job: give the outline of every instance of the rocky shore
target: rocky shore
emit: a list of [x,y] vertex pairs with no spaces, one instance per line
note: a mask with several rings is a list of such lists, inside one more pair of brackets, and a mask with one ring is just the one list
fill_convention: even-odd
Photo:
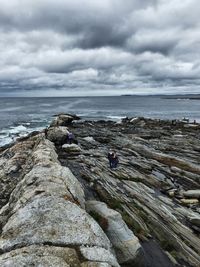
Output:
[[[153,120],[142,118],[127,118],[118,123],[111,121],[82,121],[76,116],[62,114],[56,117],[49,127],[43,131],[18,140],[15,144],[2,148],[0,154],[0,231],[0,266],[5,267],[37,266],[104,267],[110,266],[167,267],[175,266],[200,267],[200,156],[200,125],[186,122]],[[119,164],[117,169],[110,169],[108,162],[107,155],[109,149],[116,150],[119,158]],[[66,144],[66,137],[69,131],[75,135],[74,144]]]

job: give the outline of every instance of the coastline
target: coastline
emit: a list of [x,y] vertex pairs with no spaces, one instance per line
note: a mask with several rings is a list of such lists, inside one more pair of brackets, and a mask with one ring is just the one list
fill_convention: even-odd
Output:
[[[196,266],[200,265],[199,248],[199,224],[200,220],[198,211],[200,195],[199,140],[200,125],[177,121],[156,120],[141,118],[126,118],[122,122],[106,121],[81,121],[74,123],[75,117],[68,115],[62,115],[55,118],[46,132],[35,132],[26,137],[19,138],[17,142],[1,149],[0,153],[2,170],[0,182],[3,189],[0,199],[1,203],[2,229],[0,247],[3,253],[0,257],[0,263],[7,257],[11,257],[7,250],[12,251],[17,244],[16,257],[24,253],[20,249],[22,243],[28,246],[36,244],[22,231],[33,231],[30,224],[42,217],[38,208],[30,219],[25,218],[19,229],[19,225],[14,223],[16,219],[9,216],[15,210],[23,213],[23,209],[29,211],[29,203],[35,203],[36,199],[44,201],[50,201],[58,198],[63,203],[58,210],[58,214],[53,212],[49,213],[50,224],[54,229],[54,239],[48,231],[49,221],[41,221],[44,235],[35,242],[43,249],[44,242],[55,246],[54,240],[59,248],[60,245],[70,248],[76,243],[75,253],[81,245],[95,246],[97,250],[94,259],[99,262],[106,262],[113,266],[134,266],[167,266]],[[73,207],[77,209],[77,213],[85,212],[88,222],[95,224],[95,228],[101,238],[95,241],[87,240],[77,231],[76,242],[64,235],[61,242],[58,232],[65,228],[64,221],[70,220],[74,223],[72,214],[63,214],[59,227],[53,216],[60,216],[59,212],[63,205],[68,205],[69,210]],[[119,157],[119,167],[115,170],[111,170],[108,165],[107,154],[109,148],[116,150]],[[81,249],[80,266],[92,260],[88,248],[87,253]],[[68,131],[72,131],[78,144],[66,145],[66,136]],[[124,225],[122,234],[117,227],[113,228],[112,219],[122,224],[121,217]],[[126,244],[128,236],[131,236],[130,248],[134,253],[126,254]],[[109,257],[105,259],[102,253],[100,260],[97,256],[102,246]],[[79,226],[84,236],[85,229],[83,222],[79,221]],[[116,244],[112,237],[113,232],[118,236],[120,241]],[[10,234],[8,225],[12,225],[16,231]],[[35,235],[40,232],[40,226],[35,228]],[[29,261],[33,253],[31,249],[28,253]],[[60,173],[65,173],[67,177],[59,178]],[[112,246],[118,255],[112,255]],[[67,187],[62,184],[61,180],[67,181]],[[95,233],[87,232],[89,236]],[[110,237],[108,242],[105,236]],[[38,253],[35,247],[34,253]],[[51,177],[51,170],[54,178]],[[155,245],[150,244],[155,241]]]

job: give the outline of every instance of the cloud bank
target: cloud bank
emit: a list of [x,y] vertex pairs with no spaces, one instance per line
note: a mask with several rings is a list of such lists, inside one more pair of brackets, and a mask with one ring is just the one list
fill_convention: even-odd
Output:
[[0,0],[0,96],[39,96],[102,95],[131,93],[135,94],[188,93],[200,93],[200,22],[199,18],[200,6],[197,0],[95,0],[56,0],[12,0],[6,1]]

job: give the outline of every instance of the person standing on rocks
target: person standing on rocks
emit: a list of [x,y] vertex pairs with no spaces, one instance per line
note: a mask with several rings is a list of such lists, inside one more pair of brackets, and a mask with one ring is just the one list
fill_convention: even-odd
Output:
[[68,144],[72,144],[74,140],[74,136],[73,133],[69,132],[67,136],[67,142]]
[[118,157],[115,151],[109,150],[108,156],[109,164],[111,169],[116,168],[117,168],[118,162],[119,162]]
[[108,157],[107,155],[109,162],[110,167],[112,170],[113,164],[113,158],[114,152],[110,149],[108,153]]
[[112,162],[112,164],[113,168],[117,168],[117,166],[119,162],[119,160],[116,152],[114,151],[112,159],[113,164]]

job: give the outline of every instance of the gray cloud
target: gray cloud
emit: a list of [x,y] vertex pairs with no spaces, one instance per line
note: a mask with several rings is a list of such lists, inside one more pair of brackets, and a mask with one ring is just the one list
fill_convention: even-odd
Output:
[[1,7],[0,12],[0,95],[25,94],[46,94],[46,91],[57,94],[109,94],[113,93],[120,94],[124,92],[137,93],[165,93],[198,92],[200,85],[200,61],[199,57],[200,41],[200,28],[199,17],[200,9],[197,0],[171,0],[167,1],[159,0],[126,0],[126,4],[121,0],[106,0],[102,1],[82,0],[71,1],[67,0],[29,0],[12,0],[6,1],[0,0]]

